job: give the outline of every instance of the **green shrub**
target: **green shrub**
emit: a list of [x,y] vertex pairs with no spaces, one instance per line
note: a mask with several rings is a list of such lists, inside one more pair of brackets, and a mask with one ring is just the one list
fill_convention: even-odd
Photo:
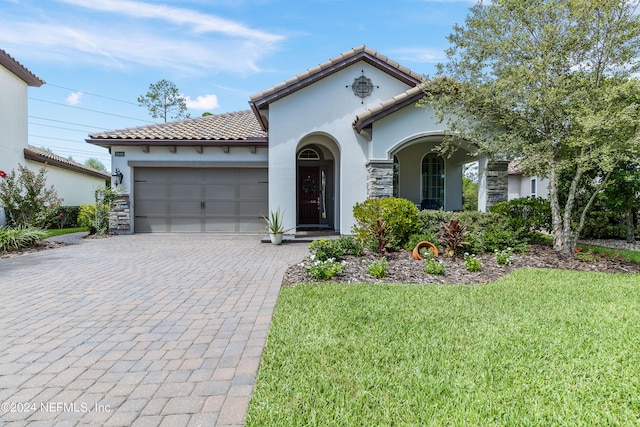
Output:
[[78,226],[83,227],[89,229],[93,233],[95,233],[95,224],[94,226],[96,215],[96,207],[94,203],[89,205],[83,205],[79,207],[78,220]]
[[494,252],[505,247],[511,247],[516,252],[521,253],[526,252],[528,246],[529,236],[522,231],[514,230],[509,228],[493,227],[489,227],[478,235],[479,243],[483,250],[489,252]]
[[80,206],[60,206],[54,211],[52,211],[52,217],[47,222],[46,227],[47,229],[56,228],[73,228],[78,227],[78,217],[80,209]]
[[464,236],[465,243],[464,250],[470,253],[492,252],[505,247],[510,247],[519,252],[526,251],[529,239],[537,233],[525,233],[519,230],[514,230],[506,216],[495,212],[453,212],[422,210],[419,215],[422,226],[422,233],[429,235],[438,235],[442,223],[448,223],[452,220],[458,220],[467,227]]
[[343,251],[345,255],[363,256],[364,252],[364,249],[361,242],[353,236],[345,236],[343,235],[338,238],[336,243]]
[[46,237],[46,232],[40,228],[30,227],[19,226],[21,227],[0,227],[0,251],[5,251],[16,250],[31,247],[36,245]]
[[106,234],[109,230],[109,214],[114,204],[115,200],[119,194],[119,190],[114,190],[110,187],[100,187],[95,191],[96,211],[95,219],[93,224],[96,234]]
[[341,236],[336,239],[321,239],[312,241],[309,248],[311,254],[316,258],[313,259],[324,261],[332,258],[339,260],[345,255],[363,256],[363,246],[352,236]]
[[4,173],[0,179],[0,205],[4,208],[7,224],[11,226],[24,227],[32,226],[38,228],[42,228],[55,217],[55,211],[61,203],[53,187],[46,188],[46,170],[43,166],[37,174],[22,165],[18,165],[19,174],[12,170],[9,174]]
[[305,265],[305,272],[311,277],[318,280],[325,280],[330,279],[337,275],[341,274],[346,267],[341,263],[332,258],[322,261],[324,260],[315,259],[313,255],[311,255],[308,262]]
[[512,248],[508,248],[504,250],[496,250],[496,260],[497,264],[502,265],[512,265],[513,261],[513,253],[511,249]]
[[445,265],[442,261],[438,261],[434,259],[430,259],[425,261],[424,266],[425,272],[429,274],[438,275],[443,275],[445,272]]
[[478,272],[482,270],[482,264],[480,260],[481,259],[476,258],[476,256],[472,254],[465,253],[464,256],[464,260],[466,269],[470,272]]
[[383,198],[381,199],[369,199],[361,203],[357,203],[353,209],[354,218],[356,223],[353,228],[354,235],[365,245],[374,250],[381,253],[387,250],[397,250],[403,247],[411,235],[417,233],[420,229],[420,221],[418,215],[418,210],[412,201],[399,198]]
[[383,257],[382,259],[374,261],[366,267],[371,275],[378,279],[385,278],[388,274],[388,264],[387,259]]
[[509,201],[501,202],[495,204],[489,208],[490,211],[500,214],[507,218],[511,229],[528,233],[536,231],[548,231],[552,229],[550,204],[547,199],[537,198],[518,198]]

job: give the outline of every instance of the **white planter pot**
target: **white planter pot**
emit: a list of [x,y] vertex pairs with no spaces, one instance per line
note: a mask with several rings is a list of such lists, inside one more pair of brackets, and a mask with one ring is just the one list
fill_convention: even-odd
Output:
[[283,234],[281,233],[277,233],[275,234],[269,234],[271,241],[272,244],[279,245],[282,243],[283,239]]

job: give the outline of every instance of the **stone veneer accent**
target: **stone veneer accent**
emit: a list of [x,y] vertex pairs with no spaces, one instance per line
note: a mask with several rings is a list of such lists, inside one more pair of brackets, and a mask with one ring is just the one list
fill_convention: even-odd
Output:
[[393,163],[389,161],[381,161],[379,162],[369,162],[367,165],[367,198],[378,198],[393,197]]
[[109,214],[109,226],[110,230],[120,233],[130,232],[131,228],[130,205],[130,199],[129,194],[121,194],[115,199],[113,208]]
[[508,200],[508,162],[504,161],[495,161],[488,164],[485,171],[486,177],[486,204],[487,208],[499,202],[506,201]]

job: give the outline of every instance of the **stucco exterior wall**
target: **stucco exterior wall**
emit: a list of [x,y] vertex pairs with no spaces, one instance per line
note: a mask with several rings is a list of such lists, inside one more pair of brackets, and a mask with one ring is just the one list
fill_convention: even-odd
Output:
[[509,175],[508,194],[509,200],[522,197],[531,197],[531,182],[532,178],[536,179],[537,192],[536,197],[547,198],[549,194],[548,188],[549,182],[548,178],[517,175]]
[[105,180],[63,169],[28,160],[23,160],[22,164],[26,166],[31,170],[35,172],[39,171],[42,166],[46,167],[46,175],[47,187],[53,186],[58,196],[63,199],[62,205],[67,206],[77,206],[95,203],[95,189],[105,186]]
[[[354,130],[352,124],[357,114],[382,102],[408,89],[403,83],[364,62],[359,62],[271,104],[269,108],[269,174],[270,210],[280,209],[285,211],[285,228],[295,227],[297,206],[296,179],[296,152],[305,137],[315,134],[322,135],[334,141],[339,152],[334,154],[336,179],[340,183],[336,199],[336,212],[334,228],[344,234],[349,234],[354,223],[352,209],[355,203],[364,201],[367,196],[367,177],[365,165],[369,159],[371,143]],[[364,74],[375,85],[371,95],[363,99],[355,96],[351,88],[352,81]]]
[[[25,164],[23,153],[23,149],[26,148],[28,139],[28,129],[27,116],[28,112],[27,103],[27,99],[28,85],[4,67],[0,65],[0,169],[8,173],[13,169],[17,169],[19,163]],[[0,207],[0,225],[5,224],[4,210]]]

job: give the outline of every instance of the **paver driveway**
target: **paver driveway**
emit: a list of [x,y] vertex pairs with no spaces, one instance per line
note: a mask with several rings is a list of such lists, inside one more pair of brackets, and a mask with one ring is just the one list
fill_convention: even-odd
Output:
[[307,244],[272,245],[260,243],[255,236],[185,235],[135,235],[88,241],[81,244],[0,260],[0,426],[74,426],[78,425],[167,426],[230,426],[243,424],[283,274],[288,264],[302,260],[307,252]]

